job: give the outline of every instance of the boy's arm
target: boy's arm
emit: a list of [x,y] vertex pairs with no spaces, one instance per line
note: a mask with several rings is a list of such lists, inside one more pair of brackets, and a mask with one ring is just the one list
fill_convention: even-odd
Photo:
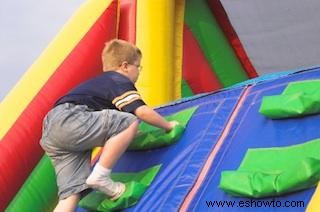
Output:
[[168,132],[175,127],[178,123],[177,121],[171,121],[169,122],[162,117],[161,115],[151,108],[146,105],[141,105],[143,106],[138,107],[134,112],[137,117],[143,121],[155,126],[163,129],[167,132]]

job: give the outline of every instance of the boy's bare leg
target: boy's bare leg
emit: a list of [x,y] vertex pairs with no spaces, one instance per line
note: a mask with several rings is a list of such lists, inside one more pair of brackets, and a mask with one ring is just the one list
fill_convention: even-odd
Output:
[[75,194],[65,198],[67,199],[60,200],[54,210],[54,212],[74,212],[76,208],[80,198],[80,194]]
[[125,130],[115,136],[112,137],[106,142],[102,151],[102,153],[98,162],[101,166],[106,167],[104,168],[112,169],[114,165],[125,151],[133,139],[137,132],[138,126],[138,121],[135,121]]
[[125,151],[136,134],[138,129],[138,121],[135,121],[126,129],[120,133],[115,136],[111,137],[105,144],[101,155],[99,160],[89,177],[87,178],[86,183],[91,187],[99,190],[103,192],[109,196],[113,199],[118,199],[125,190],[124,184],[117,182],[112,181],[110,177],[111,170],[120,157]]

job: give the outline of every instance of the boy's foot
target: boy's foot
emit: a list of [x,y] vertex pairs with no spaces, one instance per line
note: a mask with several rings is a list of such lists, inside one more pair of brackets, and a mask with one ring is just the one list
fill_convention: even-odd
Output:
[[90,188],[96,189],[104,193],[108,196],[109,196],[111,200],[115,200],[119,198],[124,192],[125,190],[125,186],[123,183],[119,182],[115,182],[108,176],[101,177],[99,178],[95,178],[91,175],[87,178],[86,183]]
[[124,186],[126,185],[120,182],[116,182],[114,183],[119,184],[118,187],[119,189],[118,190],[119,192],[113,196],[109,198],[111,199],[110,200],[114,201],[118,199],[125,191],[126,187]]

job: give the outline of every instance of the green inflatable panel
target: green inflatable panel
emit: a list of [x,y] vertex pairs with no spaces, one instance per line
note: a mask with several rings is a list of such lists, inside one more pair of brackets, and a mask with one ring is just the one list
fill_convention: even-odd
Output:
[[197,40],[199,45],[205,56],[209,64],[218,78],[221,83],[225,87],[230,86],[236,83],[246,81],[248,77],[241,64],[228,41],[215,18],[212,14],[209,8],[206,0],[186,0],[185,18],[185,22],[188,26]]
[[32,172],[19,191],[6,209],[6,212],[25,211],[52,211],[57,203],[57,190],[55,172],[50,160],[45,154]]
[[181,87],[181,96],[184,97],[189,97],[194,95],[194,94],[191,89],[187,82],[184,80],[182,80]]
[[290,83],[281,95],[271,96],[267,96],[263,97],[259,112],[268,118],[277,119],[285,118],[296,117],[307,115],[315,114],[320,112],[320,80],[310,80],[308,81]]
[[272,196],[276,196],[292,192],[309,188],[316,185],[320,179],[320,156],[319,152],[320,144],[320,139],[316,139],[302,144],[278,148],[279,147],[272,148],[250,149],[247,152],[238,170],[234,171],[226,171],[222,172],[219,187],[225,191],[235,196],[239,196],[259,198]]
[[158,165],[137,173],[115,173],[111,175],[113,180],[123,182],[126,186],[126,190],[122,196],[118,199],[114,201],[110,200],[106,195],[98,191],[93,191],[79,201],[79,206],[86,209],[94,211],[108,211],[119,210],[127,208],[132,206],[136,204],[150,185],[160,169],[161,165]]
[[166,117],[165,116],[166,120],[170,121],[175,120],[180,123],[174,129],[167,133],[162,129],[153,126],[143,122],[139,125],[139,129],[140,133],[137,135],[128,148],[128,151],[148,150],[167,146],[171,145],[177,142],[182,135],[187,124],[190,119],[197,108],[196,106],[191,108],[187,109]]

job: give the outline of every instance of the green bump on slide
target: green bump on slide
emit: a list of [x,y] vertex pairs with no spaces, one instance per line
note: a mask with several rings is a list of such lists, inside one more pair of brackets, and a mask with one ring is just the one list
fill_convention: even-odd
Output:
[[173,129],[168,133],[166,133],[162,130],[160,129],[138,135],[130,145],[128,149],[132,151],[136,150],[148,150],[162,147],[171,145],[177,142],[183,133],[185,128],[181,125],[179,124]]
[[303,80],[305,81],[301,81],[293,82],[289,83],[285,89],[282,94],[292,94],[297,92],[301,92],[302,91],[306,93],[310,93],[317,92],[320,88],[320,80]]
[[320,139],[316,139],[305,143],[286,147],[282,147],[253,149],[248,150],[238,170],[234,171],[223,171],[222,173],[219,187],[226,192],[236,196],[252,197],[259,198],[272,196],[276,196],[309,188],[316,185],[320,179],[320,157],[319,153],[320,143]]
[[175,120],[180,123],[174,129],[167,133],[162,129],[155,127],[143,122],[139,126],[139,130],[140,132],[135,138],[128,148],[129,151],[148,150],[168,146],[173,144],[177,142],[182,135],[187,124],[190,119],[197,108],[198,107],[194,107],[184,110],[166,117],[165,118],[169,121]]
[[263,97],[259,112],[265,116],[272,119],[279,119],[284,118],[297,117],[307,115],[315,114],[320,112],[320,80],[306,80],[308,81],[294,82],[289,84],[281,95],[269,96]]
[[308,115],[315,114],[320,112],[320,90],[314,93],[309,93],[299,92],[291,94],[284,94],[276,96],[267,96],[263,97],[262,103],[259,112],[269,118],[273,119],[277,119],[295,117],[303,116]]
[[118,199],[114,201],[110,200],[106,195],[98,191],[93,191],[83,198],[81,200],[79,203],[79,206],[86,209],[96,211],[104,211],[119,210],[127,208],[135,205],[145,192],[150,185],[160,169],[161,165],[157,165],[150,168],[137,173],[115,173],[111,176],[114,181],[119,181],[125,183],[126,187],[126,190],[122,196]]

